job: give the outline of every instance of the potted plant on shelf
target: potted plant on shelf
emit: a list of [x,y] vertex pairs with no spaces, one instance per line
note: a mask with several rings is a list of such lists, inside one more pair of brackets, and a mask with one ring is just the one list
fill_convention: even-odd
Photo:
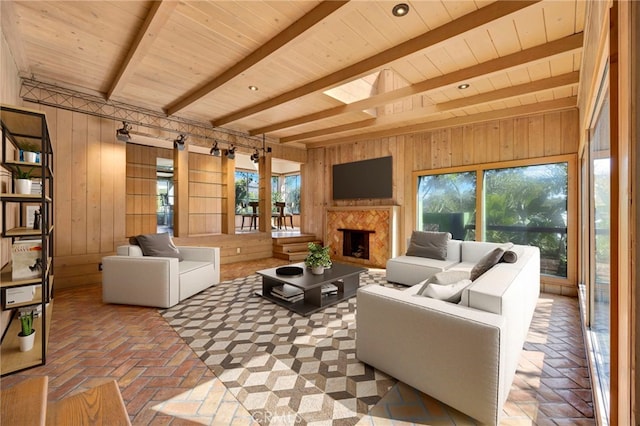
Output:
[[323,247],[322,245],[311,242],[308,246],[309,253],[305,259],[305,265],[311,269],[312,274],[320,275],[324,273],[324,269],[331,267],[331,262],[329,252],[330,247]]
[[34,315],[33,308],[29,307],[25,308],[19,308],[19,318],[21,325],[21,330],[18,335],[20,346],[20,351],[23,352],[31,350],[33,348],[35,339],[35,329],[33,329],[33,319]]
[[33,167],[27,171],[23,171],[19,166],[16,166],[16,171],[15,188],[17,194],[31,194],[31,187],[32,183],[31,178],[31,174],[34,168]]
[[23,151],[23,161],[33,163],[37,163],[37,155],[40,151],[40,147],[38,144],[26,142],[21,144],[19,148]]

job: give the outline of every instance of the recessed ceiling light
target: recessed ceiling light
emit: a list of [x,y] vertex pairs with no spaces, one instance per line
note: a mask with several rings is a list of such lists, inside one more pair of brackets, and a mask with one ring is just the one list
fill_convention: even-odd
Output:
[[407,14],[408,14],[410,8],[409,8],[408,4],[404,3],[399,3],[394,6],[392,10],[392,14],[397,17],[401,17],[406,15]]
[[252,86],[248,86],[249,90],[254,91],[258,91],[258,87],[256,86],[250,85]]
[[466,89],[470,87],[470,84],[465,84],[467,83],[463,84],[462,84],[458,86],[458,89]]

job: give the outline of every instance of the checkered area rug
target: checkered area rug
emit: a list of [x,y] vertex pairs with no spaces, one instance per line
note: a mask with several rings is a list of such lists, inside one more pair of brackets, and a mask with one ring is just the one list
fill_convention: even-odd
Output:
[[[353,425],[388,392],[396,380],[358,361],[355,356],[355,297],[325,309],[308,317],[303,317],[253,294],[261,288],[261,277],[256,274],[247,277],[221,283],[202,292],[169,309],[162,311],[162,315],[260,424],[318,424]],[[387,285],[384,273],[369,271],[360,276],[361,285],[373,283]]]

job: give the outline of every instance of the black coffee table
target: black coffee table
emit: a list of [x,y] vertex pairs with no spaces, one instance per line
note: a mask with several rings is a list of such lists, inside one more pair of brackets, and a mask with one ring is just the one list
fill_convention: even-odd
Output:
[[[365,268],[339,263],[333,263],[331,269],[326,269],[322,275],[315,275],[302,263],[290,265],[302,267],[302,275],[296,276],[279,275],[275,272],[278,268],[265,269],[257,272],[262,278],[262,289],[261,296],[271,301],[303,316],[307,316],[324,308],[355,296],[359,285],[360,273],[365,272]],[[302,289],[304,295],[303,299],[292,303],[272,295],[272,288],[285,284]],[[337,287],[337,291],[329,294],[322,294],[322,288],[323,284],[332,284]]]

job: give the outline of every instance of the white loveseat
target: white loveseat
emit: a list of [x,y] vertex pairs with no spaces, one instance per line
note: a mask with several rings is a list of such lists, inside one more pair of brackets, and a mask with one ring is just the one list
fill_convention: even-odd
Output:
[[183,260],[172,257],[143,256],[142,250],[136,245],[124,245],[118,247],[116,255],[103,258],[102,296],[103,302],[110,303],[149,306],[164,308],[172,307],[181,301],[207,288],[220,282],[220,253],[218,247],[177,247]]
[[[362,286],[357,293],[356,338],[357,358],[483,423],[497,424],[509,392],[536,305],[540,289],[539,249],[535,247],[515,245],[512,249],[517,255],[516,263],[499,263],[480,276],[463,291],[461,303],[456,304],[417,295],[422,285],[415,285],[405,290],[377,285]],[[446,270],[470,270],[481,257],[501,244],[464,241],[448,247],[459,246],[459,262],[448,266]],[[414,267],[404,259],[404,266],[424,272],[424,265],[420,260]]]

